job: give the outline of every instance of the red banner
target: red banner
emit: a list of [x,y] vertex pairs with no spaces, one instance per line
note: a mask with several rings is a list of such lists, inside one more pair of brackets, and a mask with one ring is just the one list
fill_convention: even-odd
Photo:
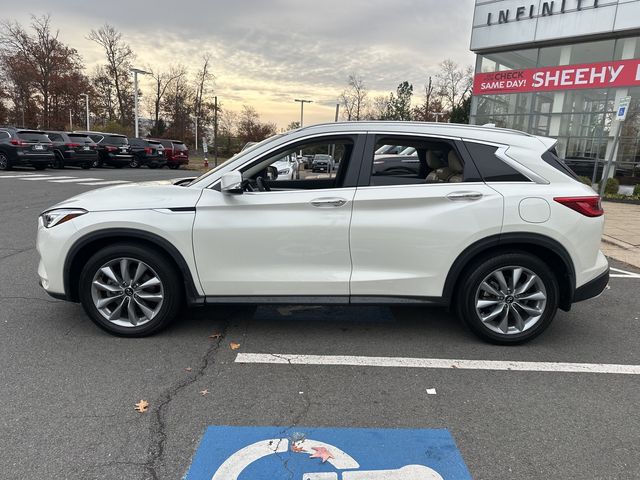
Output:
[[475,74],[473,90],[474,95],[493,94],[503,94],[527,92],[579,89],[606,88],[640,86],[640,59],[577,65],[572,65],[522,70],[510,70]]

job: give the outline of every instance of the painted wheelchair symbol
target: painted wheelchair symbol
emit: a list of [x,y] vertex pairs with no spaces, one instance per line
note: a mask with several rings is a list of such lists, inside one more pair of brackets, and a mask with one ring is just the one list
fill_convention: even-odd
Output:
[[[335,469],[344,470],[340,473],[327,472],[315,473],[303,473],[301,480],[444,480],[442,476],[431,468],[420,465],[408,465],[396,470],[383,470],[369,471],[355,470],[360,468],[359,463],[349,455],[335,446],[309,439],[304,439],[305,450],[297,450],[303,453],[310,453],[314,449],[326,449],[331,451],[332,458],[326,459]],[[211,480],[237,480],[242,472],[251,464],[269,455],[286,453],[289,449],[290,443],[289,439],[270,439],[257,442],[241,449],[228,458],[218,469]]]

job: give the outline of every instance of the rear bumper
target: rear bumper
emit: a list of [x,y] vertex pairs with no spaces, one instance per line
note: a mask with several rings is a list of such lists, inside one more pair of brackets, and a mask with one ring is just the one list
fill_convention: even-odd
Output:
[[16,157],[14,161],[16,164],[29,165],[37,165],[48,164],[54,161],[55,157],[53,152],[49,153],[36,154],[17,152]]
[[98,153],[96,152],[81,153],[81,154],[74,152],[64,152],[63,157],[65,164],[73,165],[90,164],[98,159]]
[[596,297],[602,293],[606,287],[609,281],[609,267],[606,271],[587,283],[576,289],[574,293],[573,302],[578,302]]
[[175,158],[171,157],[173,158],[168,158],[166,163],[170,165],[172,164],[185,165],[189,163],[189,158],[187,157],[181,157]]
[[109,154],[111,153],[105,155],[103,160],[105,164],[116,165],[128,165],[134,157],[129,154]]

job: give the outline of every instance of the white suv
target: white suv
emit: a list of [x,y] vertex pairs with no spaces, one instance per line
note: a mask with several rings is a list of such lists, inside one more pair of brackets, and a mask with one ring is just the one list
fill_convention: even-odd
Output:
[[[112,333],[127,336],[146,336],[169,324],[185,301],[190,305],[229,303],[443,305],[453,308],[476,334],[492,342],[508,344],[529,340],[547,328],[559,308],[568,311],[573,303],[600,294],[608,283],[608,263],[599,248],[604,219],[598,195],[579,181],[555,155],[554,140],[491,127],[401,122],[349,122],[308,127],[266,139],[192,182],[130,184],[91,191],[63,202],[44,212],[39,219],[37,247],[41,257],[38,271],[43,288],[54,297],[81,303],[95,324]],[[281,157],[301,151],[331,154],[338,170],[332,176],[273,181]],[[416,171],[396,170],[378,172],[373,168],[374,152],[383,144],[415,147],[419,161]]]

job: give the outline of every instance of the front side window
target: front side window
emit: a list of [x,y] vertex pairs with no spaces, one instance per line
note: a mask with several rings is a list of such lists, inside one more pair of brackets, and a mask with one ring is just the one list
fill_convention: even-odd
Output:
[[[473,165],[465,167],[464,161],[453,142],[430,137],[412,137],[380,136],[376,138],[375,153],[373,157],[369,186],[386,185],[454,183],[479,180],[477,174],[473,172]],[[380,153],[385,145],[394,145],[396,153]]]
[[342,185],[345,171],[354,149],[354,141],[350,138],[333,138],[329,139],[317,139],[296,143],[269,155],[243,169],[243,177],[250,182],[267,182],[273,189],[299,189],[336,188]]

